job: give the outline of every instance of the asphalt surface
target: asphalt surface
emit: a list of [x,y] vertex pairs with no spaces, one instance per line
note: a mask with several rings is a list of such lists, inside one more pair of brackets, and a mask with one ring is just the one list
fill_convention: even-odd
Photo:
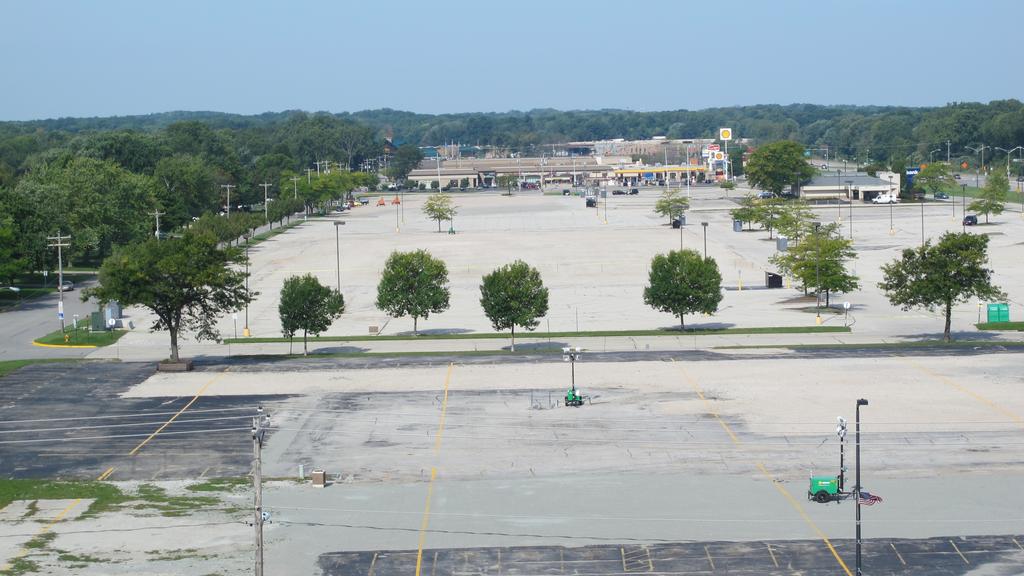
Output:
[[[844,574],[837,560],[822,542],[807,540],[750,542],[704,542],[609,545],[578,547],[542,546],[494,548],[460,548],[423,551],[421,575],[428,576],[480,574],[536,575],[549,574],[598,575],[622,575],[640,573],[676,574],[790,575],[812,576]],[[956,576],[968,574],[1007,575],[1024,573],[1024,535],[1007,536],[948,537],[924,539],[869,539],[862,542],[862,573],[874,575],[911,575]],[[412,551],[342,552],[321,554],[318,563],[325,576],[381,576],[414,574],[418,552]],[[852,540],[832,540],[833,546],[852,572],[854,568],[855,544]]]
[[[59,296],[57,292],[26,301],[14,308],[0,314],[0,360],[52,357],[68,358],[85,356],[93,349],[53,348],[36,347],[31,344],[33,340],[60,329],[60,322],[57,316]],[[82,281],[78,277],[73,277],[75,281],[75,290],[64,293],[65,322],[67,326],[71,326],[75,315],[79,315],[79,323],[87,323],[91,312],[96,311],[96,304],[92,302],[82,302],[80,289],[93,285],[93,281]]]
[[183,396],[167,398],[119,398],[119,394],[153,374],[153,363],[80,362],[30,365],[0,379],[0,476],[11,478],[35,477],[92,479],[114,466],[113,480],[132,480],[170,479],[245,475],[250,471],[252,448],[250,427],[256,404],[285,397],[201,396],[180,416],[132,454],[131,452],[191,401],[196,390],[183,390]]

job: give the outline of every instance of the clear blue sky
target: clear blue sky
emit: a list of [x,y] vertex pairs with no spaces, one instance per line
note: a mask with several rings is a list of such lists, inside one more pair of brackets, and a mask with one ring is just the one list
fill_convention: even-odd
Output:
[[907,0],[830,2],[817,0],[649,1],[472,0],[390,1],[130,0],[0,0],[0,49],[4,63],[0,86],[0,120],[139,114],[177,110],[209,110],[249,114],[290,109],[348,111],[386,107],[427,113],[522,110],[535,108],[660,110],[765,103],[940,105],[954,101],[981,101],[1024,97],[1024,48],[1016,34],[1024,24],[1024,2],[1017,0]]

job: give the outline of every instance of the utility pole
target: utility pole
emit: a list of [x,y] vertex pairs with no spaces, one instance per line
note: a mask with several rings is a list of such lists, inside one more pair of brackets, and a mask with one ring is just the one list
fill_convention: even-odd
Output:
[[262,506],[261,454],[266,432],[265,424],[269,417],[264,415],[262,406],[257,406],[257,416],[253,417],[252,424],[253,451],[254,459],[253,465],[254,471],[253,477],[254,489],[254,513],[255,545],[254,576],[263,576],[264,553],[263,538],[263,524],[266,519]]
[[265,219],[269,224],[268,207],[268,189],[273,185],[269,183],[264,183],[259,185],[264,188],[264,201]]
[[48,247],[56,247],[58,250],[58,265],[59,269],[58,284],[59,301],[58,310],[58,317],[60,321],[62,334],[65,330],[64,311],[63,269],[62,248],[70,246],[69,242],[71,235],[62,236],[59,230],[57,236],[47,238],[49,242]]
[[312,169],[308,168],[306,168],[307,176],[307,185],[311,185],[311,173]]
[[229,184],[225,184],[220,186],[226,189],[227,194],[226,198],[227,216],[230,216],[230,210],[231,204],[230,197],[231,189],[237,186]]
[[947,149],[947,165],[950,165],[950,151],[951,141],[947,139],[946,143]]
[[167,214],[159,211],[160,210],[156,210],[148,214],[155,216],[156,222],[156,228],[155,235],[158,241],[160,238],[160,216]]
[[292,177],[291,180],[293,183],[293,199],[297,199],[297,181],[300,179],[297,177]]
[[860,406],[868,406],[868,400],[859,398],[856,402],[856,428],[855,432],[856,436],[856,482],[854,495],[856,499],[855,538],[856,542],[855,551],[855,572],[856,576],[862,576],[862,561],[861,514],[861,482],[860,473],[861,469],[860,462]]

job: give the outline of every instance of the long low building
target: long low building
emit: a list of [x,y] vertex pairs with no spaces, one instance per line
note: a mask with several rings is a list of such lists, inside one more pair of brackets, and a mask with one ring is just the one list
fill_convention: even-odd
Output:
[[835,199],[852,200],[857,199],[869,201],[877,195],[891,192],[899,192],[899,176],[889,172],[879,172],[877,176],[873,176],[859,172],[837,172],[830,174],[826,172],[821,173],[799,187],[800,197],[807,200],[831,200]]

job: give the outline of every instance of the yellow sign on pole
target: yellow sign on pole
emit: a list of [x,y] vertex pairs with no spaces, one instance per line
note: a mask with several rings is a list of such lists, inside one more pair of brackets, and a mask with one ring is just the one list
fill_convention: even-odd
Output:
[[731,132],[731,128],[720,128],[719,135],[719,139],[723,141],[727,141],[731,140],[732,133]]

